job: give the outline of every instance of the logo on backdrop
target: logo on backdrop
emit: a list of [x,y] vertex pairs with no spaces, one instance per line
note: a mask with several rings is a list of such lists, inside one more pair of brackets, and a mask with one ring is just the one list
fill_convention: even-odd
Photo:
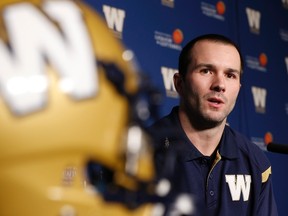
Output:
[[255,34],[260,34],[260,27],[261,15],[260,11],[255,10],[247,7],[246,10],[246,14],[248,19],[248,23],[250,28],[250,32],[254,33]]
[[279,31],[280,37],[283,41],[288,42],[288,30],[284,29],[280,29]]
[[224,15],[226,11],[226,6],[224,2],[222,1],[218,1],[216,4],[216,5],[210,3],[204,2],[202,0],[201,5],[201,9],[203,14],[209,17],[211,17],[219,20],[224,21],[225,19]]
[[252,86],[251,89],[251,93],[252,91],[253,99],[255,108],[255,112],[264,114],[266,111],[266,102],[267,90],[265,88],[255,87],[257,86]]
[[154,34],[154,38],[156,42],[156,44],[160,46],[165,47],[172,49],[179,50],[179,52],[182,48],[181,43],[182,43],[184,38],[183,33],[180,29],[176,29],[171,33],[170,34],[158,31],[155,31]]
[[172,8],[174,8],[174,0],[161,0],[162,5]]
[[282,0],[282,4],[285,9],[288,9],[288,0]]
[[225,175],[226,183],[228,184],[232,200],[235,201],[240,201],[241,195],[242,193],[243,197],[243,201],[248,201],[250,193],[251,177],[251,175],[242,175],[236,174],[238,175]]
[[288,114],[288,103],[286,103],[285,105],[285,109],[287,116]]
[[265,145],[267,145],[273,141],[273,136],[271,132],[266,132],[266,134],[264,136],[264,141]]
[[267,131],[264,135],[263,137],[253,137],[252,136],[251,141],[255,144],[261,149],[265,151],[267,151],[267,145],[271,142],[273,142],[273,134],[271,132]]
[[108,28],[113,32],[116,37],[122,39],[122,35],[124,23],[124,20],[126,15],[125,10],[120,9],[106,5],[103,5],[103,10]]
[[161,68],[161,72],[165,89],[166,91],[166,96],[169,97],[174,98],[178,98],[178,94],[176,90],[173,82],[173,78],[174,74],[178,72],[178,70],[176,69],[166,67],[162,66]]
[[247,67],[251,69],[257,70],[260,71],[265,72],[267,71],[266,67],[268,63],[268,58],[266,54],[264,53],[260,53],[260,55],[258,57],[252,56],[247,55],[245,59]]

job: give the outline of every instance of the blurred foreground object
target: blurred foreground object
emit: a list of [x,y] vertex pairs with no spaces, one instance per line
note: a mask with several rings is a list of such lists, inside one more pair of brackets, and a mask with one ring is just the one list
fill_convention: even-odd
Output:
[[[169,184],[157,193],[153,160],[153,149],[149,138],[142,129],[148,119],[152,117],[153,107],[149,105],[149,100],[157,101],[157,94],[151,97],[143,97],[146,88],[145,79],[141,78],[133,64],[133,53],[124,49],[121,45],[110,33],[102,19],[90,8],[79,1],[58,0],[4,1],[0,3],[1,12],[0,27],[0,162],[0,216],[40,216],[151,215],[161,215],[163,211],[157,211],[160,202],[157,197],[166,195],[169,190]],[[105,202],[111,197],[112,202]],[[156,198],[151,202],[149,197]]]

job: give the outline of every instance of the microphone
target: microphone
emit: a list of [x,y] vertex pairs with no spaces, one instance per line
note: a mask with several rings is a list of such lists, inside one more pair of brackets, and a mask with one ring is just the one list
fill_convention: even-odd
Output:
[[269,143],[268,143],[267,147],[267,151],[271,152],[284,154],[288,154],[288,145],[275,143],[271,142]]

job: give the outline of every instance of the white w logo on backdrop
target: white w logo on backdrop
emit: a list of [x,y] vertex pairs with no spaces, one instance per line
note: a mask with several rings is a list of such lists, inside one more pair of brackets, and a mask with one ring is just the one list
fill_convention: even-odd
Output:
[[242,193],[243,197],[243,201],[247,201],[249,198],[250,193],[251,177],[250,175],[225,175],[226,181],[228,184],[231,195],[233,201],[239,201]]
[[260,22],[261,14],[260,12],[250,8],[246,8],[246,12],[248,20],[249,25],[252,32],[255,33],[259,34],[260,30]]
[[256,111],[256,112],[261,113],[265,113],[266,111],[266,100],[267,90],[263,88],[252,86],[251,90],[253,95],[254,103]]
[[174,69],[166,67],[161,67],[161,72],[162,74],[165,87],[166,90],[171,90],[176,91],[173,81],[173,78],[174,74],[178,72],[176,69]]
[[166,90],[166,95],[169,97],[177,98],[178,97],[178,93],[177,93],[174,85],[173,78],[174,74],[178,72],[178,70],[176,69],[166,67],[162,66],[161,69],[161,73],[163,78],[164,86]]
[[108,27],[114,31],[115,32],[117,32],[119,37],[123,37],[121,36],[123,29],[124,23],[124,19],[126,14],[124,10],[118,9],[114,7],[111,7],[107,5],[103,5],[103,11],[105,15],[105,17]]

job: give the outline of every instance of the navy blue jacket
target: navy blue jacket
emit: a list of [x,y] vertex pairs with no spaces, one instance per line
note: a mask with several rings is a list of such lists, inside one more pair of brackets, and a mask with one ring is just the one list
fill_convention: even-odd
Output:
[[172,169],[170,163],[170,171],[173,184],[173,189],[171,196],[181,192],[191,194],[196,204],[197,213],[194,215],[221,216],[276,216],[278,215],[273,193],[271,175],[271,166],[269,161],[263,151],[243,136],[228,126],[225,127],[221,140],[212,160],[208,157],[201,154],[189,140],[181,126],[178,115],[178,107],[174,107],[171,113],[153,124],[149,129],[157,138],[156,159],[158,172],[167,172],[167,163],[164,159],[165,152],[170,151],[175,152],[176,158]]

